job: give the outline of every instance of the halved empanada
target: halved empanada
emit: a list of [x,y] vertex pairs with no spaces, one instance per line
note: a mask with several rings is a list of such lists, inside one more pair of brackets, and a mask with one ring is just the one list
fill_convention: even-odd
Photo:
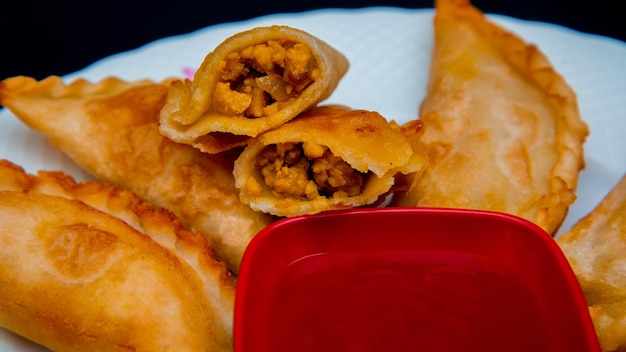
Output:
[[349,67],[347,59],[338,51],[323,41],[304,31],[286,26],[257,27],[234,35],[223,42],[207,55],[195,74],[192,82],[183,80],[173,82],[160,118],[162,133],[175,141],[192,145],[205,152],[216,153],[247,144],[250,138],[279,125],[291,119],[330,96]]
[[253,139],[235,162],[234,176],[242,201],[257,210],[280,216],[290,216],[316,213],[328,210],[350,208],[375,204],[391,191],[397,174],[410,175],[420,174],[425,165],[426,155],[423,150],[415,149],[395,125],[376,112],[351,109],[343,106],[329,105],[313,108],[288,122]]

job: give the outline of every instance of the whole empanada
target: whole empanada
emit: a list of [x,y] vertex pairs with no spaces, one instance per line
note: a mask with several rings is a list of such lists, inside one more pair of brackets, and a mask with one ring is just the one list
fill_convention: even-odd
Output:
[[466,0],[437,0],[434,22],[434,43],[427,94],[420,106],[420,118],[425,129],[420,139],[426,145],[430,161],[422,177],[406,193],[398,193],[393,203],[397,205],[466,208],[499,211],[523,217],[535,223],[551,234],[555,233],[575,199],[579,171],[584,167],[583,145],[589,129],[580,116],[575,92],[536,46],[524,42],[521,38],[490,21]]
[[129,191],[91,181],[77,183],[65,173],[40,171],[37,175],[26,174],[20,167],[5,160],[0,160],[0,326],[54,350],[65,351],[232,351],[235,281],[225,265],[217,261],[203,236],[186,230],[171,213],[160,208],[155,209]]
[[66,154],[81,167],[100,181],[130,190],[154,205],[171,211],[192,231],[204,234],[220,259],[226,263],[233,272],[237,273],[243,252],[254,235],[274,219],[266,214],[254,211],[240,202],[232,173],[233,164],[236,154],[206,154],[188,145],[176,143],[161,135],[159,128],[159,113],[165,102],[169,81],[159,84],[147,80],[128,82],[111,76],[93,84],[81,78],[67,84],[57,75],[40,81],[27,77],[19,76],[0,81],[0,104],[4,105],[29,127],[45,135],[51,144]]
[[621,351],[626,350],[626,218],[626,174],[595,208],[568,231],[562,234],[557,241],[569,261],[585,295],[599,340],[604,351]]

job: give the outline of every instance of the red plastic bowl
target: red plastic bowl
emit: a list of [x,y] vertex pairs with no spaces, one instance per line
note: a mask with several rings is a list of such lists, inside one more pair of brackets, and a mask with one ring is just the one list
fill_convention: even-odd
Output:
[[532,223],[510,215],[490,212],[452,209],[396,208],[378,208],[342,211],[283,219],[269,226],[254,238],[245,253],[240,270],[235,307],[234,346],[236,352],[321,351],[601,351],[581,289],[566,259],[552,238]]

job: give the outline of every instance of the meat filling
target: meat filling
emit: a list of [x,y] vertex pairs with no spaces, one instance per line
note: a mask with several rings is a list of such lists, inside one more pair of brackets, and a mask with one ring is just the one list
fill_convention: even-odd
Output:
[[255,118],[264,117],[281,110],[293,99],[299,96],[301,92],[317,80],[320,73],[312,53],[305,45],[285,40],[271,40],[266,43],[249,46],[237,52],[230,53],[222,63],[222,73],[213,95],[213,104],[218,111],[231,115],[242,115],[247,118]]
[[311,143],[283,143],[285,144],[271,145],[264,149],[258,160],[259,166],[266,185],[272,189],[276,195],[286,197],[311,200],[320,197],[339,197],[356,196],[361,193],[364,181],[366,175],[353,169],[344,161],[330,152],[326,147]]

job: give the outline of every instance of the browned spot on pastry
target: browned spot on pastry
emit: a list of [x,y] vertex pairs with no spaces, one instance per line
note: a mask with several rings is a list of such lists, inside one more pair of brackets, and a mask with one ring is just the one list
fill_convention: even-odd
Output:
[[44,239],[46,251],[46,257],[50,262],[53,268],[65,276],[77,279],[88,277],[103,270],[112,259],[112,254],[116,253],[115,247],[119,246],[119,242],[117,236],[109,232],[102,230],[85,223],[77,223],[61,226],[47,227],[39,233]]

